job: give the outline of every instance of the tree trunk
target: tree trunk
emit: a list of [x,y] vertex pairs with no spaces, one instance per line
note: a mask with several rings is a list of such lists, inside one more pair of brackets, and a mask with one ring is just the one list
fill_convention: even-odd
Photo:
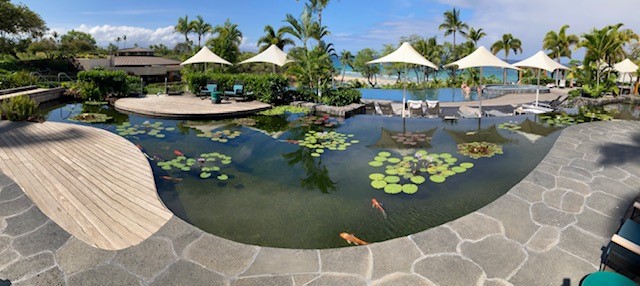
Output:
[[[459,59],[457,59],[456,50],[456,32],[454,29],[453,36],[453,52],[452,50],[453,56],[453,60],[455,61]],[[456,78],[455,67],[452,66],[452,78]]]
[[346,72],[346,68],[343,68],[342,70],[341,85],[343,84],[344,78]]

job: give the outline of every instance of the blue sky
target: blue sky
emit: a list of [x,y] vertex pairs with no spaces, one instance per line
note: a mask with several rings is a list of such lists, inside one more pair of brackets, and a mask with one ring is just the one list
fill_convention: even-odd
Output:
[[[624,12],[625,7],[637,7],[637,0],[610,0],[605,3],[599,0],[572,1],[568,0],[540,0],[534,1],[504,0],[335,0],[330,2],[323,14],[323,22],[333,34],[327,39],[333,43],[338,51],[349,50],[354,52],[367,47],[380,50],[383,44],[397,44],[401,36],[416,34],[426,37],[437,36],[440,42],[445,39],[442,32],[436,29],[443,19],[442,14],[454,6],[461,9],[461,18],[472,27],[484,29],[488,35],[479,43],[488,47],[505,33],[510,33],[522,40],[524,52],[520,55],[510,55],[510,59],[526,58],[541,49],[541,41],[547,31],[557,29],[564,24],[570,24],[570,33],[581,34],[592,28],[622,22],[628,28],[640,33],[640,18]],[[105,46],[119,36],[127,35],[127,47],[136,43],[145,47],[151,44],[163,43],[171,47],[184,38],[172,31],[178,18],[188,14],[191,19],[201,14],[206,21],[214,25],[222,24],[227,18],[238,25],[243,34],[242,50],[255,51],[257,39],[262,36],[264,26],[268,24],[277,28],[284,25],[283,20],[287,13],[299,16],[305,1],[285,0],[183,1],[114,0],[110,1],[34,0],[14,1],[14,3],[23,3],[43,17],[50,29],[62,32],[74,29],[91,33],[101,46]],[[583,51],[577,50],[574,57],[582,58]],[[451,35],[445,38],[451,42]]]

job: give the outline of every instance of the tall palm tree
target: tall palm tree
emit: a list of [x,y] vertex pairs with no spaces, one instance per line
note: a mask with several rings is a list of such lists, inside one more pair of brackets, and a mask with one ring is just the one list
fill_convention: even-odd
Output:
[[118,45],[118,49],[119,47],[119,42],[121,41],[121,37],[116,37],[115,41]]
[[212,46],[214,53],[227,60],[231,62],[236,62],[237,58],[240,55],[239,46],[242,40],[242,32],[238,29],[238,25],[231,23],[228,18],[223,25],[218,25],[213,28],[213,33],[217,35],[215,38],[209,40],[207,44]]
[[329,1],[330,0],[309,0],[309,2],[307,5],[308,9],[309,7],[312,13],[317,13],[319,25],[322,26],[322,13],[324,9],[328,5]]
[[477,47],[478,41],[482,38],[486,36],[486,34],[483,30],[483,28],[476,30],[473,28],[469,28],[469,30],[466,36],[468,40],[472,41],[473,43],[474,48]]
[[188,19],[188,15],[184,15],[186,16],[184,18],[180,17],[177,24],[174,28],[174,31],[178,33],[184,34],[185,38],[185,43],[189,44],[191,43],[188,37],[188,34],[192,32],[193,28],[191,24]]
[[589,67],[593,63],[595,63],[596,73],[596,86],[599,86],[600,82],[600,74],[601,70],[605,69],[616,61],[624,57],[624,45],[631,41],[633,39],[638,39],[638,35],[627,29],[620,31],[621,24],[607,26],[602,29],[594,29],[590,32],[582,35],[583,40],[578,43],[577,47],[582,47],[586,48],[586,51],[584,59],[584,66]]
[[[505,54],[505,61],[508,61],[509,51],[513,51],[515,55],[516,53],[522,53],[522,44],[520,40],[516,38],[514,38],[512,34],[504,34],[501,40],[496,41],[491,47],[491,51],[494,55],[503,50]],[[503,69],[503,83],[506,83],[506,69]]]
[[190,24],[192,31],[198,35],[198,47],[202,46],[201,45],[201,40],[202,36],[206,34],[211,33],[213,29],[211,25],[211,24],[205,22],[202,16],[198,15],[196,20],[191,21]]
[[298,20],[293,16],[291,14],[287,14],[286,17],[285,22],[290,25],[283,27],[283,32],[291,35],[300,40],[303,44],[304,49],[307,49],[309,39],[315,38],[320,25],[312,19],[311,12],[306,6]]
[[[455,7],[450,11],[446,11],[444,14],[444,22],[438,26],[438,30],[444,30],[444,36],[453,35],[453,51],[452,55],[454,59],[457,59],[456,48],[456,33],[459,33],[464,36],[466,35],[466,30],[470,27],[466,23],[462,22],[460,18],[460,10],[455,9]],[[455,71],[452,67],[453,76],[455,77]]]
[[[421,39],[415,43],[414,48],[423,56],[429,60],[437,66],[441,65],[442,59],[442,55],[444,52],[443,46],[437,43],[437,39],[434,35],[434,37]],[[426,67],[422,67],[425,76],[425,80],[428,80],[429,76],[433,71],[431,68]]]
[[283,51],[285,46],[290,45],[295,46],[295,42],[291,38],[285,37],[285,31],[284,27],[279,28],[277,32],[270,25],[266,25],[264,28],[265,35],[257,40],[257,44],[260,48],[260,53],[266,49],[271,45],[275,45]]
[[340,55],[340,59],[339,60],[341,65],[342,71],[341,84],[343,83],[345,74],[346,72],[346,68],[347,66],[352,68],[353,70],[353,65],[354,57],[351,53],[350,51],[344,50],[343,50]]
[[124,42],[123,48],[126,48],[126,43],[127,37],[125,34],[122,38]]
[[[561,57],[568,57],[570,60],[572,54],[571,47],[577,45],[579,41],[579,36],[571,34],[567,35],[566,31],[569,27],[569,25],[563,25],[557,33],[554,31],[549,31],[545,36],[543,40],[543,48],[550,51],[548,55],[555,58],[559,64]],[[558,85],[559,78],[558,77],[558,73],[556,73],[556,85]]]

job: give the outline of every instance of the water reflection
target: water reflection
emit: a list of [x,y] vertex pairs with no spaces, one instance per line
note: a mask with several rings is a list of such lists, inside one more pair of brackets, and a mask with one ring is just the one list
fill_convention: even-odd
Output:
[[322,162],[322,160],[319,156],[316,160],[311,154],[313,150],[301,147],[294,152],[282,154],[283,158],[286,159],[289,166],[293,166],[299,163],[306,173],[307,177],[300,180],[301,186],[306,189],[319,189],[323,193],[329,193],[337,190],[336,185],[331,179],[327,167]]

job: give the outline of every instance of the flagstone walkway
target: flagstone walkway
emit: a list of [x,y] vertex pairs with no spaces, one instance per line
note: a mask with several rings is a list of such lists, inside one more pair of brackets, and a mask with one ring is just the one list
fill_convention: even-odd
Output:
[[445,285],[578,285],[581,278],[598,268],[602,246],[606,245],[618,226],[625,210],[640,191],[640,122],[615,121],[583,124],[566,128],[546,157],[525,179],[496,201],[473,213],[451,222],[410,236],[365,246],[318,250],[279,249],[240,244],[205,233],[174,216],[156,233],[138,245],[118,251],[95,248],[70,235],[45,216],[14,182],[4,175],[0,175],[0,285],[6,279],[17,285],[115,285]]

